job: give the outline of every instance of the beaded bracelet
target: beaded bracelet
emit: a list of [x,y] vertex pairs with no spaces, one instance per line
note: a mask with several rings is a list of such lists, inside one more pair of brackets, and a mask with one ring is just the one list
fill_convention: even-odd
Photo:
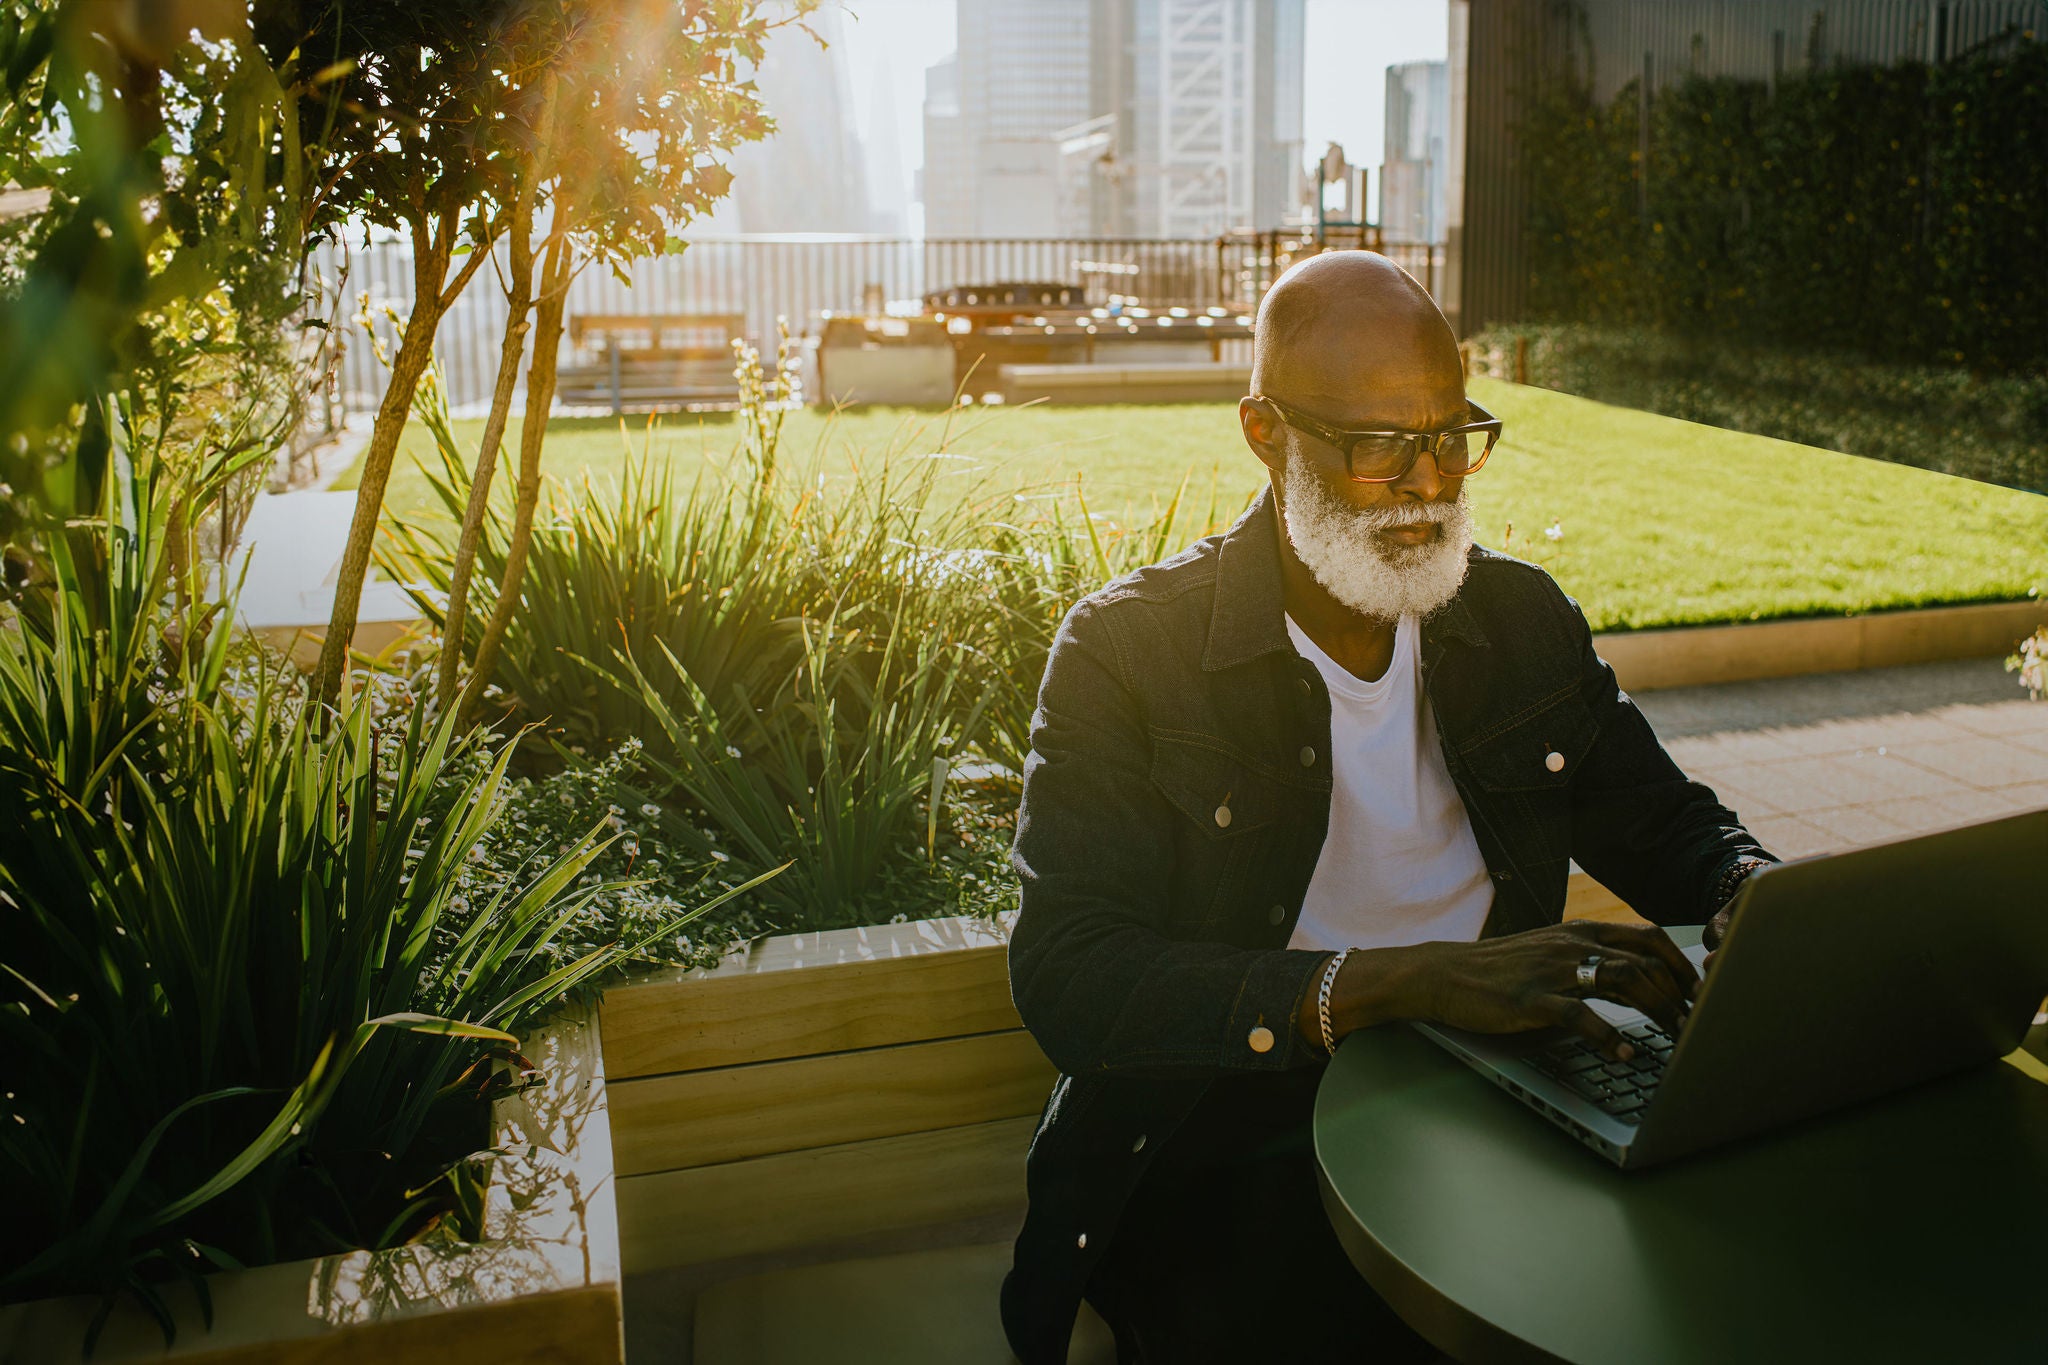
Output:
[[1323,1044],[1327,1053],[1334,1055],[1335,1041],[1330,1013],[1330,994],[1336,977],[1351,949],[1347,947],[1336,953],[1322,975],[1317,995],[1317,1006]]

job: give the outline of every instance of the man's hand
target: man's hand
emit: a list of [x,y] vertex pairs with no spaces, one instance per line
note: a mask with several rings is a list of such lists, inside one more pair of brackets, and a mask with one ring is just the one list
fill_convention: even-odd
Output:
[[[1471,943],[1434,943],[1356,953],[1347,959],[1333,991],[1333,1016],[1339,1033],[1395,1018],[1424,1019],[1480,1033],[1513,1033],[1558,1025],[1579,1034],[1611,1057],[1626,1057],[1632,1051],[1617,1030],[1583,1002],[1591,995],[1639,1009],[1675,1037],[1698,986],[1698,974],[1682,952],[1660,928],[1585,921],[1574,922]],[[1580,963],[1594,953],[1602,959],[1591,991],[1579,987],[1574,976]]]
[[1711,967],[1732,922],[1732,902],[1720,909],[1703,928],[1702,944],[1708,950],[1702,962],[1702,971]]

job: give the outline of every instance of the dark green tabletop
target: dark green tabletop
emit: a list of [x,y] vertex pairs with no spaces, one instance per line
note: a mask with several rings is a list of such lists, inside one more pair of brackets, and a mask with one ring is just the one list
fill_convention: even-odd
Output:
[[1403,1025],[1354,1033],[1340,1047],[1319,1090],[1313,1126],[1327,1210],[1352,1259],[1381,1295],[1440,1348],[1468,1364],[1558,1359],[1590,1365],[1713,1365],[1777,1361],[2048,1362],[2048,1085],[2003,1062],[1772,1134],[1644,1171],[1620,1172]]

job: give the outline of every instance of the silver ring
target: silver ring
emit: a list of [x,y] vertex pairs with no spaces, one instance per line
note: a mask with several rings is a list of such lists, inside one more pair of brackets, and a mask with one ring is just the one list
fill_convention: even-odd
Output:
[[1578,987],[1589,991],[1595,987],[1599,968],[1604,959],[1596,953],[1587,955],[1575,968],[1575,980]]

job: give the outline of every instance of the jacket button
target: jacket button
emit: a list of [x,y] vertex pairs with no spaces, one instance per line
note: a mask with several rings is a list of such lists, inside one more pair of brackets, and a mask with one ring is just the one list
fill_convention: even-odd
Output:
[[1085,1231],[1077,1236],[1077,1249],[1086,1249],[1088,1239]]
[[1545,760],[1545,766],[1550,772],[1555,773],[1562,771],[1565,765],[1565,758],[1560,752],[1552,751],[1547,754]]
[[1271,1030],[1262,1025],[1252,1028],[1247,1039],[1248,1045],[1253,1052],[1263,1054],[1269,1052],[1274,1044],[1274,1036]]
[[1310,746],[1303,746],[1299,756],[1302,767],[1313,767],[1316,759],[1315,750]]
[[1132,1145],[1131,1150],[1133,1154],[1141,1153],[1146,1144],[1147,1138],[1143,1133],[1137,1136]]
[[1230,825],[1232,818],[1232,813],[1227,805],[1219,805],[1214,814],[1214,820],[1219,828],[1226,828]]
[[1269,908],[1268,915],[1269,923],[1274,926],[1282,924],[1286,916],[1286,910],[1283,905],[1275,904]]

